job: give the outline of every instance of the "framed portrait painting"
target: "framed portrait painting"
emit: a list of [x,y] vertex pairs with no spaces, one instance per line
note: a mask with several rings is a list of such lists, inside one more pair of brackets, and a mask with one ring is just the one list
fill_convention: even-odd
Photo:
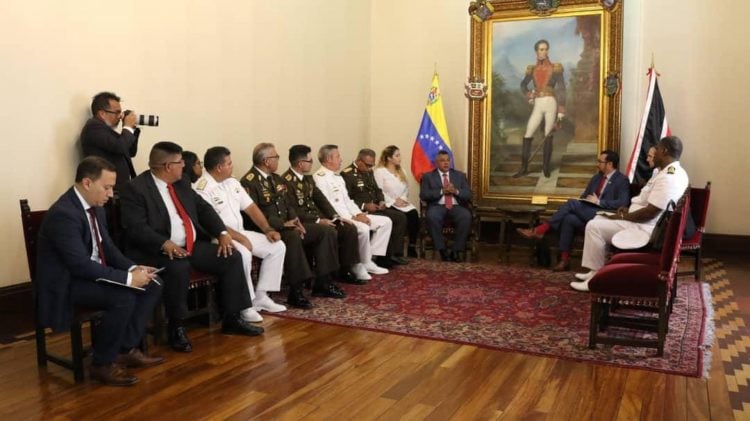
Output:
[[469,134],[470,152],[469,175],[478,206],[489,206],[500,203],[542,201],[560,202],[579,195],[596,169],[596,162],[601,151],[609,149],[619,152],[620,136],[620,90],[622,27],[622,5],[616,2],[569,0],[491,1],[494,11],[485,21],[471,21],[471,79],[486,83],[486,96],[471,101]]

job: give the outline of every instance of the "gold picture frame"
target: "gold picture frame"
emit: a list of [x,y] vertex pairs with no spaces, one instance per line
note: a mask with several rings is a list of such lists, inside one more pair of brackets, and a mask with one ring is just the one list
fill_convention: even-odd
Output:
[[[512,0],[489,2],[495,11],[485,22],[471,19],[470,80],[486,82],[487,96],[472,98],[469,115],[469,176],[476,204],[482,208],[511,203],[561,202],[579,195],[596,169],[596,159],[601,151],[607,149],[620,152],[620,98],[622,39],[622,1],[608,2],[585,0]],[[546,62],[543,50],[546,41]]]

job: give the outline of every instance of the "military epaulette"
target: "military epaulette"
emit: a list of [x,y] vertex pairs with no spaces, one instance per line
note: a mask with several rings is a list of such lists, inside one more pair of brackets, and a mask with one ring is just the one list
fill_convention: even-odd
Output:
[[287,174],[284,178],[288,181],[292,181],[292,174]]
[[326,172],[324,170],[321,170],[315,174],[319,176],[321,176],[322,177],[326,175]]
[[352,167],[347,167],[341,171],[344,173],[347,173],[352,171]]
[[526,70],[526,74],[528,75],[532,73],[535,67],[535,65],[528,65]]
[[246,177],[245,176],[246,180],[251,181],[254,179],[255,175],[252,171],[251,173],[249,173]]
[[203,191],[205,188],[207,184],[207,180],[205,178],[201,178],[197,183],[196,188],[196,190],[201,191]]
[[554,63],[553,66],[553,72],[558,73],[564,72],[563,71],[563,67],[561,63]]
[[671,166],[670,165],[667,169],[667,174],[674,174],[676,170],[675,167]]

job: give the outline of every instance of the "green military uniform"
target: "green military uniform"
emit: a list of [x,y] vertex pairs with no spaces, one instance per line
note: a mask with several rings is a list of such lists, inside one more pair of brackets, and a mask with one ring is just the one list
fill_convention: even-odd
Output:
[[[358,170],[355,164],[351,164],[342,170],[340,174],[344,179],[349,196],[356,204],[360,209],[364,211],[364,204],[369,203],[373,203],[377,205],[385,202],[382,191],[377,184],[372,171],[363,172]],[[407,223],[406,215],[402,212],[396,209],[390,208],[386,208],[372,213],[385,216],[391,219],[393,226],[389,240],[387,252],[388,256],[403,256],[403,244]]]
[[[303,223],[308,224],[314,224],[321,218],[333,219],[338,216],[335,210],[328,201],[324,194],[318,189],[311,175],[303,175],[302,180],[289,168],[282,176],[287,185],[288,197],[288,202]],[[358,247],[358,237],[356,228],[350,224],[341,223],[336,226],[338,238],[339,261],[341,268],[348,268],[355,264],[360,263],[360,259]]]
[[306,249],[315,260],[315,269],[316,277],[320,279],[333,272],[338,270],[339,266],[337,252],[336,231],[327,227],[316,224],[303,224],[307,232],[302,239],[297,231],[284,227],[284,222],[297,218],[294,208],[287,205],[287,185],[281,177],[273,173],[265,177],[255,166],[240,179],[242,185],[264,214],[271,226],[279,232],[287,249],[284,264],[284,270],[291,287],[299,286],[304,281],[314,277],[306,256]]

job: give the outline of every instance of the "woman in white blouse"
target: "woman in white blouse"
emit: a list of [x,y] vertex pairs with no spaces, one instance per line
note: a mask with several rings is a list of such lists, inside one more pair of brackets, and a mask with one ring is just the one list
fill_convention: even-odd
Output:
[[417,257],[416,244],[419,228],[419,218],[417,210],[408,200],[408,186],[406,176],[401,167],[401,157],[399,149],[393,145],[389,145],[382,151],[378,165],[374,172],[374,177],[384,196],[386,206],[394,208],[405,213],[407,218],[408,234],[409,238],[408,251],[408,257]]

